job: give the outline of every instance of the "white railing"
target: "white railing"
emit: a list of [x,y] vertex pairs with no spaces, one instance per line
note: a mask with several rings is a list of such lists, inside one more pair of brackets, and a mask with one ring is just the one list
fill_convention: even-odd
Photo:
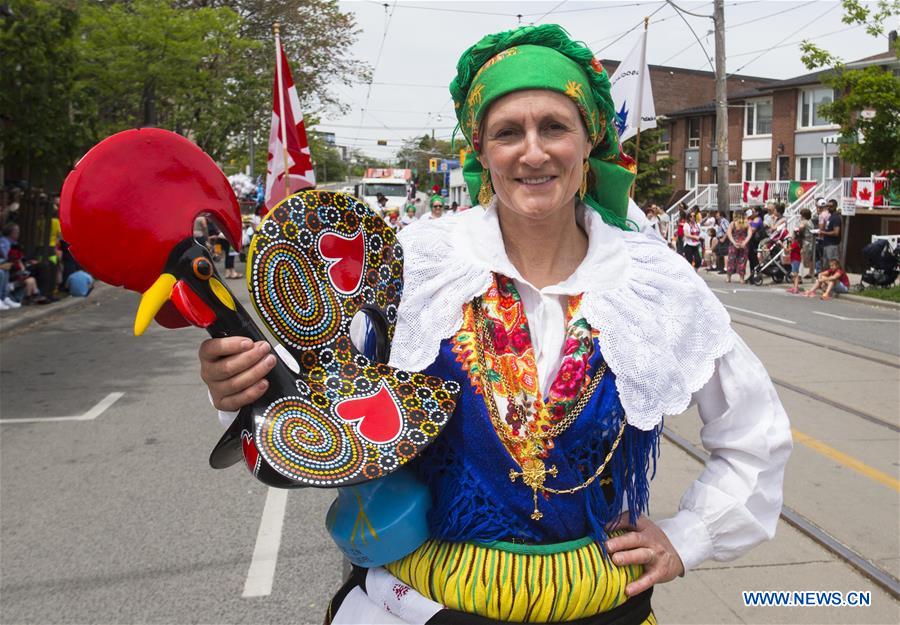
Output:
[[[666,210],[670,217],[677,213],[678,207],[683,201],[689,207],[695,205],[699,206],[701,210],[717,210],[718,184],[705,184],[703,185],[698,185],[689,191],[670,206]],[[741,206],[742,192],[742,183],[731,183],[729,186],[729,206],[731,210],[735,210]]]
[[675,202],[670,206],[666,208],[666,212],[671,218],[677,211],[678,206],[683,202],[689,206],[691,206],[697,195],[698,187],[694,187],[693,189],[687,191],[687,193],[675,200]]
[[817,183],[808,189],[795,201],[786,207],[785,214],[789,230],[792,231],[799,221],[800,217],[800,211],[804,208],[810,208],[813,215],[815,213],[814,200],[821,195],[823,190],[823,183]]
[[[885,200],[885,204],[881,206],[868,207],[869,211],[875,208],[890,208],[890,203],[889,199],[890,193],[890,180],[883,177],[857,177],[853,178],[842,178],[842,194],[843,198],[849,198],[854,196],[852,189],[852,185],[854,180],[858,183],[872,183],[873,187],[878,183],[883,184],[882,196]],[[839,203],[842,201],[839,198]]]
[[[844,178],[840,179],[829,179],[823,182],[819,182],[804,193],[797,200],[786,206],[785,214],[790,228],[794,227],[799,219],[800,210],[807,207],[815,215],[815,201],[819,198],[826,200],[835,199],[840,207],[843,203],[844,198],[852,197],[852,185],[854,178]],[[714,184],[696,185],[665,210],[671,218],[676,215],[679,205],[683,202],[689,207],[696,205],[702,210],[716,210],[718,206],[718,186]],[[768,181],[768,192],[767,201],[787,201],[791,181],[781,180],[779,181]],[[729,188],[729,207],[732,211],[751,205],[743,201],[743,183],[730,183]],[[856,177],[856,182],[884,182],[884,197],[888,196],[888,180],[884,178]]]

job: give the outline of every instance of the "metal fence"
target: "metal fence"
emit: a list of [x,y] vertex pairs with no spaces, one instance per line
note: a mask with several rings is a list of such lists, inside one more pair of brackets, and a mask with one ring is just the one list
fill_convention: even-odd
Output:
[[51,228],[54,215],[53,200],[49,195],[38,189],[28,189],[23,192],[19,199],[19,209],[14,213],[9,213],[7,217],[7,223],[16,223],[20,226],[19,243],[26,258],[49,258],[54,252],[50,247]]

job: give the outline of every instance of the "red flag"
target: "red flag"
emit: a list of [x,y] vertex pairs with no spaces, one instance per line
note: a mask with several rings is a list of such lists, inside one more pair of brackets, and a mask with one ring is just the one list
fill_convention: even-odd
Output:
[[853,179],[851,191],[857,206],[866,207],[870,208],[884,205],[884,180],[868,178],[862,179]]
[[[270,210],[287,196],[300,190],[315,187],[315,178],[299,100],[285,53],[281,45],[277,32],[275,37],[276,55],[276,67],[273,94],[273,110],[269,140],[265,200],[266,207]],[[285,180],[285,164],[287,164],[288,176]]]
[[758,181],[745,181],[743,184],[743,202],[746,204],[762,204],[766,202],[768,198],[768,182]]

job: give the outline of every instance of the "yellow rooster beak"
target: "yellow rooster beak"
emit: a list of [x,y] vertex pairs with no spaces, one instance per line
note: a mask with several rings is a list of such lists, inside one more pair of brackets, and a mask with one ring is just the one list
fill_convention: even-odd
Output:
[[170,298],[172,291],[177,280],[172,274],[166,273],[162,273],[157,279],[152,286],[145,291],[142,295],[134,323],[134,335],[139,336],[143,334],[153,319],[162,307]]

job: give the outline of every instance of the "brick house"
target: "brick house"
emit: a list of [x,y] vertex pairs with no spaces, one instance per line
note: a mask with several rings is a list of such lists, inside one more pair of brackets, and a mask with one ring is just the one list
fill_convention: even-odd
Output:
[[[728,102],[729,182],[736,183],[747,181],[778,181],[801,180],[822,182],[870,176],[873,172],[861,171],[852,163],[840,161],[836,139],[840,128],[819,115],[818,106],[832,101],[835,95],[832,89],[823,83],[823,77],[831,70],[822,70],[729,93]],[[668,155],[678,160],[672,171],[672,185],[678,191],[716,182],[715,115],[714,98],[707,101],[668,112],[661,123],[667,127],[670,139]],[[847,226],[846,261],[850,269],[860,270],[863,265],[858,252],[874,235],[900,234],[900,211],[888,209],[859,210]],[[900,61],[891,50],[847,64],[852,69],[880,64],[900,76]]]
[[[736,91],[729,90],[728,104],[729,180],[733,182],[760,180],[819,180],[864,175],[870,173],[856,171],[852,164],[839,162],[837,144],[831,141],[840,128],[818,115],[818,105],[832,101],[835,93],[823,83],[821,78],[831,70],[822,70],[784,80],[770,81],[766,84]],[[698,184],[716,183],[715,112],[714,97],[706,101],[663,113],[670,140],[668,155],[679,160],[672,174],[672,185],[678,189],[689,189]],[[900,66],[892,52],[886,52],[848,64],[850,69],[875,64]]]
[[[681,162],[672,172],[671,185],[677,190],[714,181],[714,172],[709,163],[715,163],[715,76],[714,72],[656,65],[649,65],[656,115],[664,118],[657,123],[663,131],[662,144],[668,148],[660,152],[661,156],[673,156]],[[744,92],[766,87],[776,82],[776,79],[738,74],[728,76],[727,85],[729,92]],[[601,60],[611,77],[618,65],[619,61]],[[686,170],[697,179],[686,180]]]

